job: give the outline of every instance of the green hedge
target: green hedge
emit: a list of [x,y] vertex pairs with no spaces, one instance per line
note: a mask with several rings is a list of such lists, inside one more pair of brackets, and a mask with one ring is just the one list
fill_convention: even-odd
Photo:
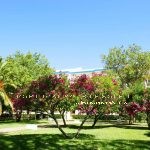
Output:
[[[120,116],[122,117],[115,115],[101,115],[99,118],[99,120],[116,120],[120,118],[123,120],[128,119],[129,119],[129,116],[128,115]],[[142,122],[144,120],[146,120],[146,113],[138,113],[135,118],[137,121]],[[2,121],[6,120],[10,120],[14,119],[13,116],[5,114],[3,114],[0,116],[0,120]],[[40,119],[48,118],[48,116],[49,115],[45,114],[40,115],[42,114],[37,114],[36,117],[37,120]],[[73,119],[84,119],[85,117],[85,115],[76,115],[72,114]],[[22,114],[22,119],[20,120],[24,120],[28,119],[28,118],[27,114]],[[30,114],[29,117],[30,120],[35,119],[35,114]],[[61,115],[59,114],[55,114],[55,116],[57,119],[61,119]],[[93,115],[89,117],[91,118],[89,119],[94,119],[94,115]]]
[[138,122],[142,122],[144,119],[146,121],[147,116],[146,113],[137,113],[137,116],[136,114],[135,118]]
[[[119,116],[115,115],[101,115],[99,118],[99,120],[116,120],[120,118]],[[71,116],[75,119],[84,119],[85,117],[85,115],[73,115]],[[91,118],[89,119],[94,119],[94,115],[93,115],[89,117]]]
[[[40,119],[48,118],[48,115],[46,114],[36,114],[36,118],[37,120]],[[30,114],[29,117],[30,115],[29,119],[32,119],[30,120],[35,119],[35,114]],[[27,114],[22,114],[22,119],[27,119],[28,118]],[[59,114],[55,114],[55,117],[58,119],[62,118],[61,117],[61,115]]]
[[13,116],[10,114],[2,114],[0,117],[0,121],[11,120],[13,120]]

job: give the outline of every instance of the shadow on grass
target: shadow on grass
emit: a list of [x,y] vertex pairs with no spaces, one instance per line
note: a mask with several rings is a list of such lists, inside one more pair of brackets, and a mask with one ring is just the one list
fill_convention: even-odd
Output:
[[145,134],[146,136],[150,137],[150,132],[149,132]]
[[148,130],[148,127],[141,126],[133,125],[114,125],[114,127],[127,129],[131,129],[144,130]]
[[[87,129],[98,129],[107,128],[114,127],[118,128],[131,129],[146,130],[148,130],[148,127],[146,127],[135,125],[128,125],[120,124],[122,125],[117,124],[119,125],[114,124],[110,124],[106,125],[108,124],[104,125],[103,124],[101,125],[96,126],[93,128],[92,127],[88,125],[89,126],[83,126],[82,129],[86,130]],[[68,125],[65,127],[62,125],[60,125],[61,127],[73,129],[78,129],[79,127],[79,125]],[[38,127],[43,128],[57,128],[57,126],[55,125],[38,125]]]
[[32,134],[34,135],[28,134],[24,134],[26,135],[1,135],[0,142],[0,150],[47,150],[95,150],[99,149],[104,150],[108,149],[121,150],[129,149],[144,150],[149,150],[150,148],[149,141],[135,140],[110,140],[112,141],[106,140],[96,140],[94,137],[94,136],[86,134],[80,134],[80,135],[79,139],[63,139],[65,138],[61,135],[57,134]]
[[15,121],[13,120],[7,120],[5,121],[0,121],[0,123],[6,123],[4,124],[11,123],[15,123]]
[[16,120],[8,120],[4,121],[0,121],[0,123],[5,124],[17,123],[20,124],[28,123],[32,124],[39,123],[47,123],[47,121],[45,120],[22,120],[19,122],[14,121]]
[[[99,129],[112,127],[115,125],[109,125],[111,124],[107,125],[102,125],[96,126],[93,128],[90,126],[84,126],[81,128],[85,130],[88,129]],[[74,129],[78,129],[79,126],[77,125],[69,125],[66,127]]]
[[[95,129],[99,129],[112,127],[115,125],[102,125],[100,126],[96,126],[93,128],[90,126],[83,126],[82,129],[87,130],[92,129],[90,130]],[[78,129],[79,127],[79,125],[69,125],[65,126],[63,125],[59,125],[64,128],[74,129]],[[59,128],[55,125],[38,125],[39,128]]]

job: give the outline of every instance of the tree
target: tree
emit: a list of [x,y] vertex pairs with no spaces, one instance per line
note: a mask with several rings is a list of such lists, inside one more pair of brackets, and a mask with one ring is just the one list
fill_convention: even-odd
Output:
[[0,114],[1,116],[3,109],[2,111],[2,106],[3,102],[7,107],[8,105],[12,108],[13,108],[11,100],[9,97],[8,93],[9,94],[8,92],[7,94],[8,90],[7,92],[7,87],[14,87],[14,85],[12,84],[6,83],[8,82],[4,80],[3,77],[4,75],[3,70],[5,69],[6,65],[2,58],[0,58]]
[[[143,92],[146,87],[144,87],[144,81],[148,79],[149,79],[150,71],[150,52],[146,51],[142,51],[142,50],[139,46],[133,45],[125,49],[123,47],[110,49],[110,51],[108,55],[103,55],[103,62],[105,63],[105,67],[108,69],[112,70],[119,78],[121,80],[121,84],[123,89],[123,96],[124,96],[127,103],[129,103],[133,104],[133,102],[135,102],[141,104],[143,99],[144,99],[144,95]],[[130,108],[131,109],[130,111],[134,110],[132,106],[132,104]]]
[[[25,89],[16,94],[15,95],[12,100],[15,108],[17,112],[17,110],[21,110],[27,106],[26,104],[31,104],[29,105],[33,107],[36,103],[40,103],[39,108],[47,113],[49,117],[53,118],[58,128],[65,137],[69,137],[62,128],[57,120],[55,115],[55,111],[59,109],[61,105],[63,110],[64,108],[66,112],[67,108],[68,109],[65,105],[67,99],[70,104],[68,105],[75,105],[77,102],[76,107],[82,102],[84,102],[84,105],[86,108],[89,107],[90,103],[85,104],[87,103],[85,102],[90,102],[94,99],[90,98],[94,90],[94,86],[90,78],[85,75],[82,75],[76,78],[75,79],[73,83],[68,82],[67,78],[65,76],[57,75],[59,76],[54,75],[50,75],[48,76],[44,76],[35,81],[32,81],[30,85]],[[91,115],[95,108],[93,104],[92,109],[88,110],[87,114],[82,122],[79,127],[77,133],[71,138],[75,137],[78,137],[80,131],[87,118]],[[29,103],[26,102],[30,101],[29,102]]]
[[130,118],[129,119],[129,124],[132,124],[133,123],[133,119],[138,112],[143,111],[143,106],[141,106],[137,103],[135,102],[131,102],[125,105],[125,109],[128,114]]
[[91,115],[96,113],[96,109],[97,105],[94,100],[95,94],[95,89],[94,84],[89,76],[88,76],[84,74],[83,75],[77,76],[74,80],[70,87],[71,91],[71,94],[75,96],[77,100],[77,109],[78,109],[82,112],[86,112],[86,114],[77,131],[77,132],[74,137],[76,137],[76,139],[79,135],[80,131],[81,130],[83,126],[86,121]]
[[32,104],[29,96],[28,95],[28,87],[23,87],[25,88],[18,88],[13,95],[12,94],[11,100],[13,104],[14,112],[16,113],[15,117],[16,115],[16,120],[18,123],[21,119],[22,111],[24,110],[28,110],[28,112],[30,108],[31,109],[33,104]]
[[140,80],[140,81],[144,81],[146,76],[149,74],[150,66],[150,52],[144,52],[139,46],[133,45],[131,46],[130,46],[126,49],[122,48],[124,47],[117,48],[117,47],[110,49],[109,54],[107,55],[103,55],[102,60],[105,64],[105,68],[108,69],[109,69],[116,73],[120,79],[124,88],[130,84]]
[[134,122],[135,116],[138,112],[143,111],[143,107],[142,104],[143,106],[144,92],[145,90],[144,83],[140,81],[136,81],[135,83],[131,84],[129,84],[129,86],[123,90],[123,96],[125,100],[126,104],[125,106],[124,104],[124,109],[127,113],[129,116],[129,124],[132,124]]
[[4,85],[2,81],[0,81],[0,116],[2,113],[2,103],[4,103],[7,107],[9,105],[12,109],[13,107],[11,100],[8,96],[4,88]]
[[58,128],[66,138],[67,136],[66,134],[58,123],[58,122],[54,113],[58,109],[58,105],[67,97],[67,90],[68,86],[66,78],[62,77],[63,76],[49,75],[49,76],[45,76],[41,77],[37,80],[36,81],[32,81],[30,85],[25,89],[24,89],[15,95],[12,100],[14,105],[15,110],[20,112],[24,108],[28,107],[30,109],[34,109],[34,105],[35,106],[37,107],[38,104],[39,109],[47,113],[49,117],[53,118]]
[[[12,90],[11,89],[11,94],[16,92],[14,91],[19,88],[25,88],[27,84],[29,84],[31,81],[36,80],[41,76],[51,74],[55,71],[51,68],[50,67],[46,58],[40,54],[35,53],[33,54],[29,52],[26,54],[20,53],[22,52],[17,51],[16,53],[7,57],[5,61],[5,67],[3,67],[3,69],[1,73],[1,77],[4,82],[5,83],[9,83],[9,85],[14,85],[16,89]],[[28,106],[27,108],[26,106],[27,112],[28,115],[29,113]],[[10,92],[10,88],[8,89],[7,87],[8,91],[9,92]],[[19,118],[18,120],[20,120]]]
[[69,88],[70,84],[70,83],[66,75],[64,74],[60,74],[59,76],[61,77],[64,84],[64,88],[65,92],[64,90],[65,94],[65,97],[61,97],[63,98],[60,102],[57,107],[58,110],[61,115],[64,125],[64,126],[68,126],[67,125],[65,117],[65,113],[68,111],[69,111],[73,110],[74,106],[74,102],[73,104],[74,98],[71,103],[70,98],[73,97],[69,94],[70,90]]
[[50,67],[46,58],[40,54],[36,53],[33,54],[29,52],[26,54],[20,53],[22,52],[17,51],[16,53],[7,57],[5,61],[6,63],[5,68],[3,71],[3,76],[4,80],[10,83],[12,83],[16,85],[18,87],[23,87],[27,85],[29,83],[34,80],[37,80],[40,76],[44,76],[50,74],[51,74],[55,71],[51,68]]
[[145,111],[147,115],[147,122],[149,130],[150,128],[150,88],[146,88],[148,89],[145,89],[144,94],[144,103]]
[[98,104],[96,108],[97,108],[97,113],[96,111],[94,121],[92,127],[94,127],[100,116],[102,116],[106,114],[108,114],[115,111],[115,112],[119,110],[117,110],[117,105],[119,104],[120,96],[120,88],[119,81],[117,81],[114,77],[109,75],[110,74],[94,74],[91,79],[92,79],[93,82],[95,87],[95,94],[94,101]]

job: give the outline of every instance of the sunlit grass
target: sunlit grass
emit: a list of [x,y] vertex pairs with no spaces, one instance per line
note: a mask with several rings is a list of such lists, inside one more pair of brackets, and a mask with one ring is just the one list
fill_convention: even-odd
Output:
[[[102,123],[97,126],[93,129],[90,128],[89,123],[85,125],[85,126],[81,131],[81,133],[78,139],[66,139],[62,136],[60,132],[56,127],[49,124],[47,120],[43,120],[39,121],[34,121],[17,123],[13,122],[9,123],[0,123],[0,128],[8,127],[8,125],[14,127],[24,126],[28,123],[34,123],[39,125],[37,130],[28,130],[26,129],[15,132],[6,133],[1,134],[0,143],[0,150],[10,149],[21,150],[30,150],[34,149],[41,150],[62,150],[75,150],[79,149],[84,150],[106,150],[108,149],[113,150],[111,149],[118,150],[149,150],[150,148],[150,132],[147,128],[147,124],[139,124],[139,123],[131,126],[127,125],[118,125]],[[75,133],[76,131],[77,126],[71,126],[64,128],[64,130],[69,133]]]

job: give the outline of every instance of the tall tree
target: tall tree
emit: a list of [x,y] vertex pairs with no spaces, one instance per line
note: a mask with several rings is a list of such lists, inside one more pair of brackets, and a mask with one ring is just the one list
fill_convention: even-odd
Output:
[[92,80],[94,84],[95,88],[95,98],[94,96],[95,102],[99,103],[98,104],[97,107],[97,111],[94,117],[94,121],[92,127],[94,127],[100,116],[102,116],[106,114],[108,114],[114,111],[116,112],[116,109],[119,103],[120,99],[120,94],[121,90],[120,88],[119,81],[118,81],[113,77],[107,74],[108,75],[102,74],[96,74],[92,76]]
[[[135,45],[131,45],[133,46],[130,46],[126,49],[124,49],[124,47],[117,48],[117,47],[110,49],[110,51],[108,55],[103,55],[103,59],[102,59],[105,64],[105,66],[106,68],[111,70],[115,73],[117,74],[121,81],[124,95],[127,102],[136,102],[141,103],[144,98],[143,92],[144,90],[144,86],[143,88],[144,81],[149,79],[150,75],[150,52],[148,51],[142,51],[141,47]],[[150,116],[149,114],[150,114],[148,110],[147,116]],[[130,104],[134,104],[136,103],[132,103]],[[131,109],[131,107],[128,108]]]
[[145,80],[145,79],[149,73],[150,67],[150,52],[142,51],[141,47],[135,45],[131,45],[133,46],[130,46],[126,49],[124,49],[124,47],[117,48],[117,47],[110,49],[109,53],[108,55],[104,55],[102,56],[102,60],[105,64],[105,68],[108,69],[112,70],[113,72],[117,73],[117,74],[122,82],[122,86],[124,87],[128,86],[133,83],[140,80],[142,81]]
[[11,55],[6,58],[6,66],[4,70],[3,69],[4,75],[3,77],[5,81],[7,80],[11,83],[15,84],[18,87],[22,87],[34,80],[37,80],[40,76],[44,76],[50,74],[54,72],[54,70],[49,66],[48,61],[45,57],[40,54],[36,53],[33,54],[29,52],[26,54],[20,53],[22,52],[17,51],[15,54]]

